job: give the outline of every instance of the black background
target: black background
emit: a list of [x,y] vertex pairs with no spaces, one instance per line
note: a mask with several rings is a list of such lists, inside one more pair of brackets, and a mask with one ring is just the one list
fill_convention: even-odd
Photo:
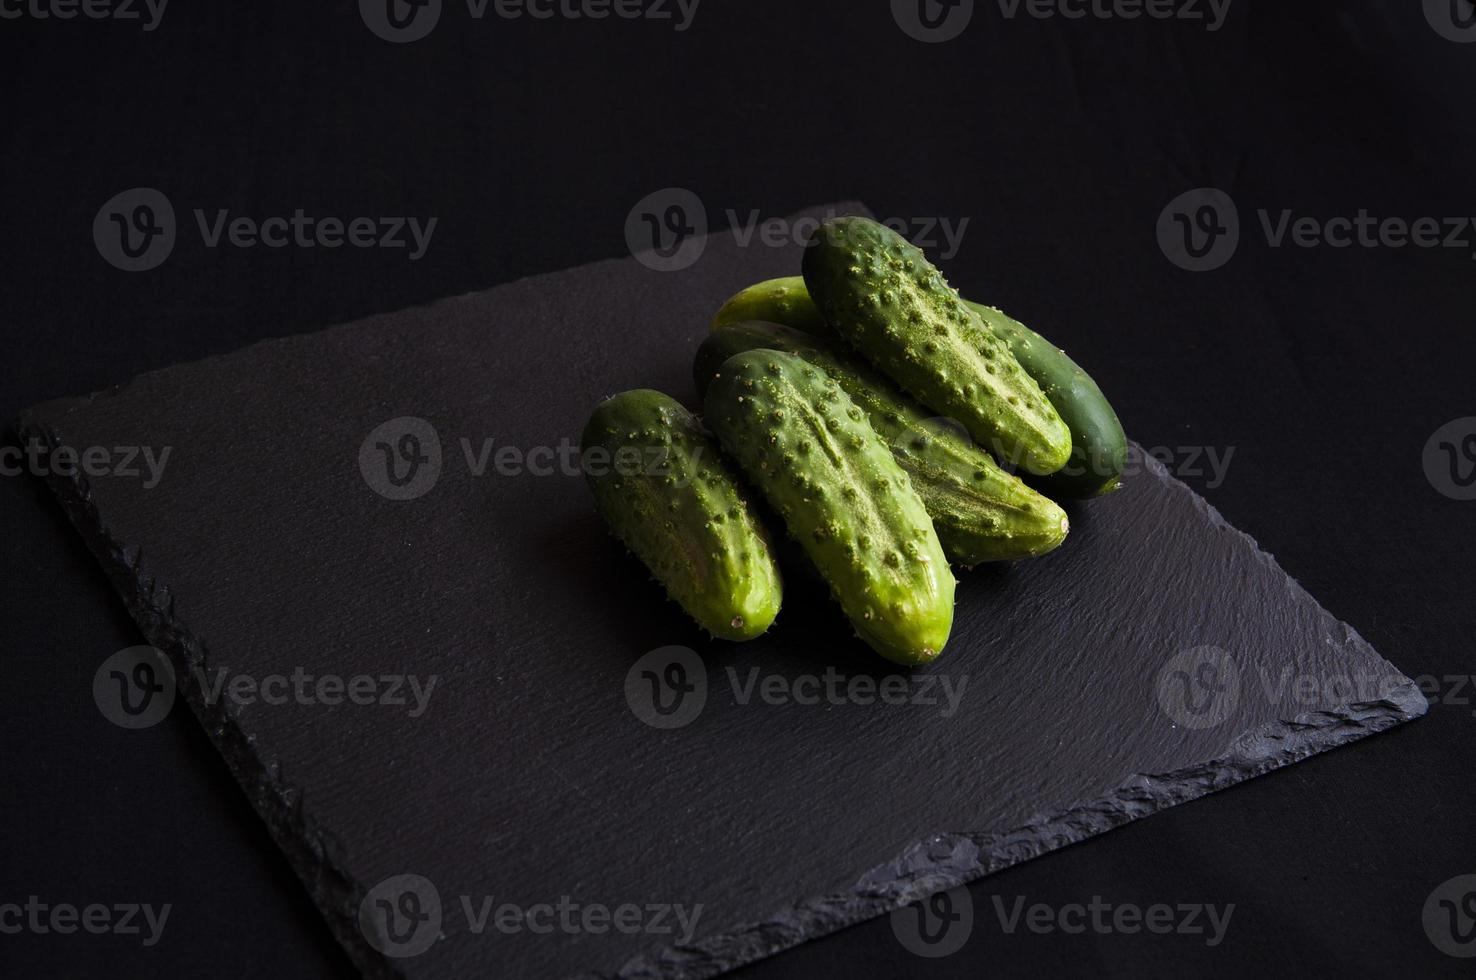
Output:
[[[1441,38],[1415,3],[1234,1],[1223,29],[1156,20],[1006,18],[987,1],[958,40],[924,46],[900,31],[886,3],[705,0],[685,33],[668,22],[474,19],[452,1],[429,39],[393,46],[370,33],[353,3],[259,2],[227,10],[175,2],[152,33],[135,22],[0,19],[5,209],[0,224],[0,413],[9,418],[42,399],[97,390],[153,368],[625,252],[625,218],[639,198],[670,185],[694,190],[719,228],[730,210],[779,216],[817,202],[859,197],[881,216],[970,218],[960,252],[943,268],[966,293],[1001,305],[1065,345],[1110,392],[1130,434],[1146,446],[1235,448],[1225,481],[1179,473],[1409,676],[1476,673],[1470,551],[1476,503],[1447,499],[1423,475],[1424,444],[1440,425],[1476,413],[1472,248],[1270,248],[1257,212],[1414,218],[1476,215],[1469,184],[1476,134],[1468,124],[1476,48]],[[976,883],[974,935],[962,953],[938,962],[913,957],[880,918],[747,969],[752,976],[1150,974],[1467,972],[1426,939],[1420,909],[1437,884],[1475,870],[1476,692],[1446,681],[1428,718]],[[6,792],[0,837],[0,901],[173,903],[159,946],[120,936],[0,935],[0,974],[333,976],[350,971],[299,885],[192,719],[181,712],[144,733],[113,728],[91,702],[92,671],[139,635],[39,479],[0,476],[5,673],[0,698]],[[193,209],[250,215],[437,216],[428,254],[411,263],[403,250],[203,247]],[[1212,950],[1197,936],[1004,934],[989,900],[1236,904],[1225,942]],[[128,275],[100,259],[90,229],[103,202],[135,185],[162,189],[180,215],[180,241],[161,268]],[[1228,191],[1242,217],[1241,248],[1224,268],[1200,274],[1177,269],[1158,248],[1154,226],[1168,201],[1197,186]],[[600,329],[597,311],[569,331]]]

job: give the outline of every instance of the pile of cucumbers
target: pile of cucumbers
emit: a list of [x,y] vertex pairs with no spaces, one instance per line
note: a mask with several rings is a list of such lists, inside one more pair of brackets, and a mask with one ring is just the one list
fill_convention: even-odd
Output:
[[697,623],[716,637],[742,642],[766,632],[780,609],[783,586],[771,539],[752,500],[757,493],[807,553],[862,639],[887,659],[913,666],[937,659],[951,632],[956,582],[951,567],[1040,556],[1060,546],[1069,531],[1068,517],[1055,500],[1092,498],[1119,487],[1127,444],[1119,420],[1095,382],[1062,351],[1001,311],[963,300],[919,249],[889,228],[863,217],[847,216],[825,222],[806,247],[802,277],[770,280],[741,291],[721,308],[695,358],[694,372],[703,407],[701,420],[665,393],[643,389],[618,394],[596,407],[582,437],[583,452],[616,465],[585,468],[598,509],[613,530]]

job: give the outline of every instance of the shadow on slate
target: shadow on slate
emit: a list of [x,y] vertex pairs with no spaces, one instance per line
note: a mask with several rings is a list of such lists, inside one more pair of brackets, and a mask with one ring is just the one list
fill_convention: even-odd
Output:
[[[631,386],[661,387],[691,401],[690,358],[714,308],[748,282],[797,271],[799,247],[743,246],[716,232],[692,269],[659,274],[630,259],[606,261],[145,375],[111,393],[35,407],[21,425],[50,446],[172,446],[164,478],[150,490],[125,477],[53,478],[53,487],[151,642],[168,653],[182,692],[359,967],[373,976],[708,976],[1424,713],[1425,699],[1349,627],[1327,613],[1250,540],[1150,460],[1120,493],[1075,510],[1073,535],[1057,554],[962,575],[954,637],[941,661],[886,689],[908,703],[830,703],[825,671],[876,682],[895,670],[862,648],[818,589],[797,574],[776,628],[743,647],[707,641],[602,529],[580,476],[511,474],[523,450],[576,444],[588,411],[603,397]],[[627,673],[641,656],[665,646],[691,646],[706,664],[705,706],[687,726],[663,731],[645,724],[626,698]],[[281,705],[211,694],[222,677],[291,678],[373,676],[375,704],[324,703],[313,684]],[[426,420],[417,498],[390,500],[372,431],[400,416]],[[554,906],[547,936],[498,918],[502,904]],[[419,713],[409,684],[390,693],[389,674],[436,682]],[[821,703],[767,703],[764,677]],[[584,910],[627,906],[619,930]],[[473,469],[491,439],[485,471]]]

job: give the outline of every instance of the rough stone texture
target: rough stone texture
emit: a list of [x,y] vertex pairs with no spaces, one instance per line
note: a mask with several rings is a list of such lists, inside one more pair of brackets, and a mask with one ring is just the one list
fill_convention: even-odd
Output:
[[[525,448],[575,442],[589,410],[602,396],[637,385],[664,388],[690,401],[689,359],[717,304],[745,284],[796,270],[799,249],[742,248],[718,232],[692,270],[662,275],[629,260],[603,262],[143,376],[114,392],[34,408],[21,425],[52,445],[173,446],[163,482],[145,491],[135,479],[54,478],[52,485],[150,641],[168,652],[185,696],[349,952],[369,975],[422,977],[567,975],[697,977],[723,970],[1424,713],[1419,692],[1202,500],[1150,462],[1117,495],[1072,509],[1073,533],[1059,552],[1016,567],[987,566],[961,578],[954,638],[942,659],[915,675],[965,686],[955,714],[936,704],[765,704],[757,690],[743,702],[749,674],[881,676],[900,671],[857,644],[817,583],[794,573],[777,627],[748,646],[709,643],[603,531],[579,476],[472,475],[459,440]],[[473,934],[459,896],[528,905],[568,897],[582,904],[703,903],[694,942],[656,935]],[[289,676],[297,667],[312,673],[439,676],[422,717],[396,706],[244,705],[210,699],[197,671]],[[442,940],[416,958],[386,960],[365,943],[356,915],[368,888],[407,871],[427,877],[442,899]],[[709,674],[706,707],[689,726],[660,732],[637,719],[623,693],[628,669],[645,652],[676,643],[699,651]],[[361,443],[383,421],[408,414],[429,420],[442,442],[443,472],[424,497],[394,502],[373,492],[358,468]],[[1203,680],[1234,680],[1210,709],[1234,707],[1218,725],[1176,726],[1173,677],[1160,698],[1160,675],[1179,667]],[[1220,661],[1169,660],[1205,645],[1225,651]]]

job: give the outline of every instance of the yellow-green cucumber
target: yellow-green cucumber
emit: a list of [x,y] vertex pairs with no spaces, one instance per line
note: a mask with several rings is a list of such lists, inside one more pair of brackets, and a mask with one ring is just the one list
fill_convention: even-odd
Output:
[[900,664],[919,665],[933,661],[942,651],[951,631],[956,583],[928,512],[889,448],[838,383],[818,367],[798,357],[769,349],[742,352],[725,361],[707,386],[703,417],[722,445],[783,520],[825,580],[860,637],[881,655]]
[[614,533],[648,568],[675,601],[703,628],[717,638],[743,642],[763,634],[775,619],[782,601],[782,581],[767,534],[745,497],[739,478],[727,467],[716,442],[694,415],[672,398],[658,391],[640,389],[620,393],[598,405],[591,415],[581,439],[583,467],[598,510]]
[[710,329],[717,331],[732,324],[753,321],[763,321],[780,323],[795,329],[820,336],[832,334],[822,314],[811,298],[802,277],[794,276],[763,281],[748,287],[731,297],[720,309],[713,319]]

